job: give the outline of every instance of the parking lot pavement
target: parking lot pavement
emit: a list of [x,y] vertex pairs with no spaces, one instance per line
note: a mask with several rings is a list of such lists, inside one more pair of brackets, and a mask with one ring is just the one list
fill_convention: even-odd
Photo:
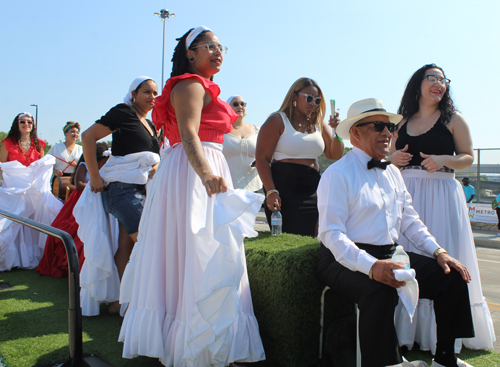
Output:
[[496,248],[477,247],[476,250],[481,279],[483,294],[486,299],[493,321],[497,341],[494,344],[495,351],[500,352],[500,288],[499,284],[500,272],[500,249]]

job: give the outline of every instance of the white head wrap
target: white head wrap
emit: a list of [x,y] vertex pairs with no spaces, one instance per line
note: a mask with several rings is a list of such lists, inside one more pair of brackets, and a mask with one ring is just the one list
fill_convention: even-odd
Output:
[[132,101],[132,92],[136,90],[139,85],[143,82],[147,80],[153,80],[153,79],[147,76],[140,76],[134,80],[131,85],[128,92],[123,100],[126,105],[132,106],[133,102]]
[[102,157],[110,157],[111,153],[111,148],[109,148],[109,149],[105,151],[102,153]]
[[237,97],[243,98],[239,95],[234,95],[230,96],[227,100],[226,103],[230,105],[233,99]]
[[25,112],[21,113],[18,117],[18,119],[23,117],[28,116],[28,117],[33,118],[33,116],[28,112]]
[[191,44],[194,40],[201,32],[206,31],[210,31],[212,30],[202,25],[198,27],[193,29],[188,35],[186,39],[186,50],[188,50]]

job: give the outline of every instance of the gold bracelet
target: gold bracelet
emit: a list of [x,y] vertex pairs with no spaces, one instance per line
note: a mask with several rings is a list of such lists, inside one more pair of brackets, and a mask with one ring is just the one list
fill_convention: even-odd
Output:
[[277,193],[279,197],[279,193],[278,190],[272,189],[274,190],[269,190],[266,194],[266,199],[271,195],[269,194],[276,193]]
[[439,248],[437,249],[433,252],[433,256],[436,260],[440,254],[448,254],[448,252],[443,248]]
[[371,279],[372,281],[373,277],[373,265],[370,269],[368,275],[370,280]]

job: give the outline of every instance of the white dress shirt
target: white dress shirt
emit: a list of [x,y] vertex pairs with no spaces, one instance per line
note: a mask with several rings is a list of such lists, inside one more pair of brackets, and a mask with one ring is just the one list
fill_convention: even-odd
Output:
[[54,170],[64,170],[63,173],[72,174],[75,170],[77,168],[68,164],[73,161],[77,163],[83,152],[82,146],[76,144],[71,154],[70,155],[63,141],[51,147],[47,154],[53,155],[56,159],[56,162],[54,166]]
[[401,233],[414,243],[416,247],[426,253],[431,254],[439,247],[435,239],[429,232],[412,206],[412,201],[399,170],[394,165],[389,165],[386,170],[375,168],[367,170],[367,162],[372,159],[363,151],[355,147],[349,153],[328,168],[322,176],[317,191],[319,215],[319,230],[318,238],[326,247],[330,249],[338,262],[352,271],[358,271],[368,274],[370,269],[377,259],[357,247],[354,243],[363,243],[375,245],[387,245],[396,243]]

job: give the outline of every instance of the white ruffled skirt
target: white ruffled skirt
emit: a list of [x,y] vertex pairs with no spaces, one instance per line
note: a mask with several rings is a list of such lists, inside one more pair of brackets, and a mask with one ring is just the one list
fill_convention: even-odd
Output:
[[[412,198],[414,207],[440,246],[446,249],[451,256],[457,259],[467,267],[472,279],[469,285],[469,293],[475,333],[475,338],[457,340],[455,347],[457,353],[461,350],[461,344],[471,349],[492,349],[495,338],[492,319],[486,301],[483,296],[474,240],[468,216],[468,211],[463,190],[460,184],[455,178],[453,173],[445,173],[441,172],[429,173],[425,171],[408,169],[401,171],[408,190]],[[436,326],[433,301],[425,299],[420,299],[418,304],[413,323],[411,323],[407,313],[401,303],[396,308],[396,325],[400,346],[406,345],[410,350],[416,341],[422,350],[430,350],[434,355],[436,350]],[[421,251],[417,250],[411,242],[401,236],[397,242],[407,250],[424,255]]]
[[[41,223],[46,225],[50,225],[64,205],[52,194],[50,187],[50,180],[55,159],[52,155],[48,155],[26,167],[16,161],[6,162],[0,164],[3,176],[3,182],[0,191],[0,209]],[[14,267],[32,269],[37,266],[43,254],[47,235],[16,222],[0,217],[0,271],[10,270]]]
[[[203,185],[188,160],[181,144],[168,149],[162,159],[148,193],[139,228],[139,237],[123,276],[120,293],[120,303],[129,303],[118,340],[124,342],[123,357],[130,358],[139,355],[159,358],[165,366],[225,366],[234,361],[255,362],[265,358],[257,321],[254,315],[246,267],[243,238],[257,235],[253,228],[255,217],[263,200],[262,196],[243,190],[228,189],[227,193],[215,195],[209,198]],[[204,154],[214,174],[223,176],[232,188],[229,169],[222,153],[222,144],[203,143]]]

